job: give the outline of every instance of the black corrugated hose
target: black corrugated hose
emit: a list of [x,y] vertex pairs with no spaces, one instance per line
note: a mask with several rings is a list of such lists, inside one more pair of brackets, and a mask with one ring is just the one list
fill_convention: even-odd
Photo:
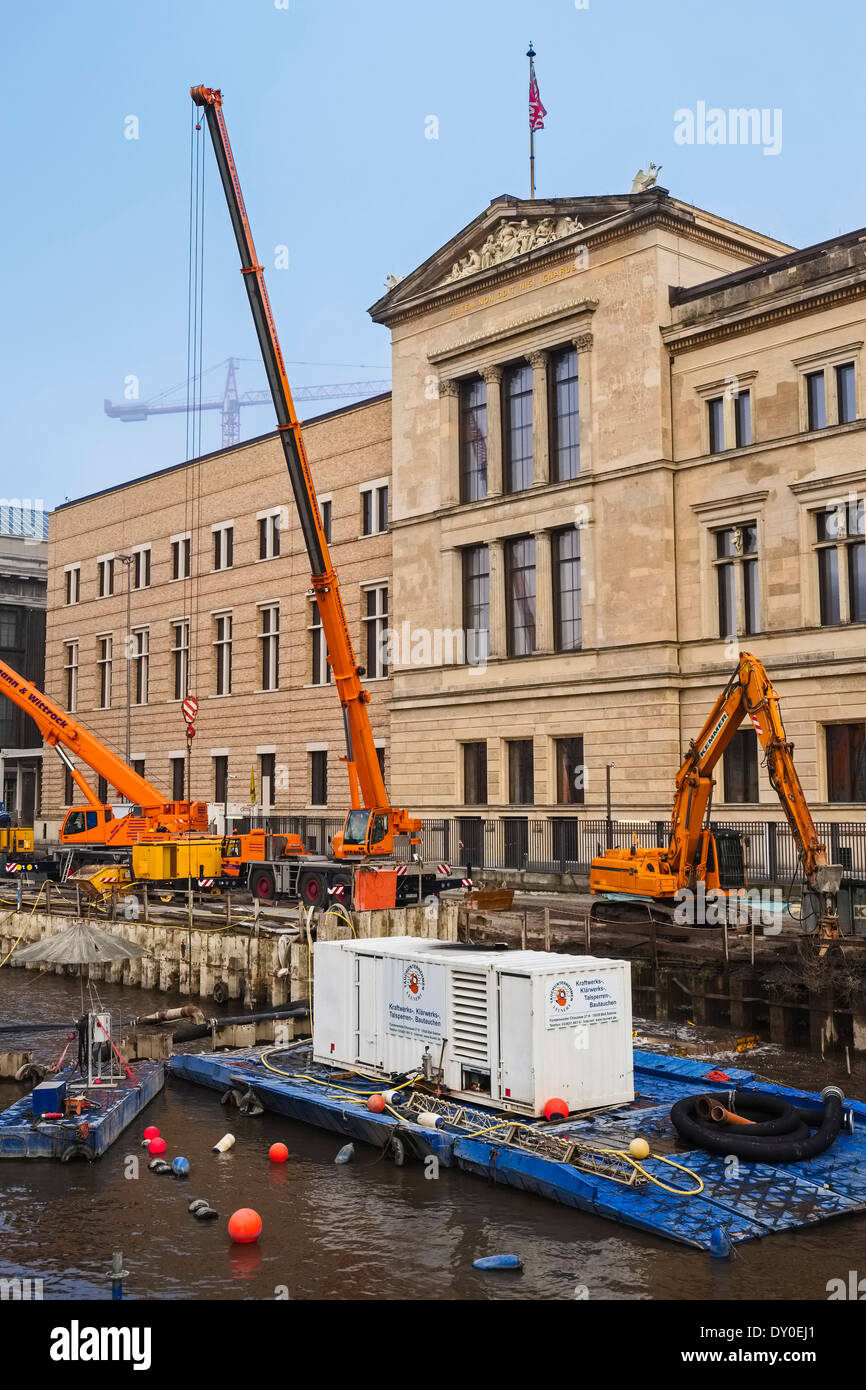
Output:
[[[735,1091],[685,1097],[674,1104],[671,1111],[671,1120],[681,1139],[699,1148],[756,1162],[795,1163],[812,1158],[826,1151],[838,1135],[842,1125],[844,1095],[838,1087],[828,1086],[822,1092],[823,1112],[796,1107],[780,1097],[767,1094]],[[700,1111],[719,1104],[752,1123],[745,1125],[714,1121],[701,1115]]]

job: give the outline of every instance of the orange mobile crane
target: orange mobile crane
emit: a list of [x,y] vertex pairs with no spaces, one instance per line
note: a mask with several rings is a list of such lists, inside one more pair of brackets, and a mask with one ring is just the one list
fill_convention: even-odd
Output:
[[363,668],[357,664],[336,572],[332,564],[299,421],[296,415],[262,269],[257,257],[222,110],[222,92],[199,85],[189,91],[193,101],[204,112],[240,256],[243,275],[271,393],[301,529],[312,571],[312,582],[328,650],[328,657],[343,713],[351,808],[346,815],[342,832],[333,837],[333,856],[345,860],[391,855],[396,834],[418,835],[422,822],[391,805],[378,759],[367,707],[371,697],[362,684]]
[[591,861],[590,891],[609,897],[671,906],[683,890],[696,890],[700,882],[707,891],[724,892],[744,884],[742,842],[736,832],[713,830],[708,823],[714,783],[712,772],[747,714],[751,719],[764,751],[771,785],[777,793],[797,846],[806,884],[821,902],[820,924],[825,934],[836,934],[838,918],[837,897],[841,879],[842,866],[830,864],[807,804],[793,760],[793,745],[786,739],[777,693],[760,659],[749,653],[742,653],[736,670],[717,699],[699,735],[690,745],[677,775],[669,844],[666,848],[648,848],[635,843],[629,848],[610,848]]
[[[206,831],[208,823],[207,803],[171,802],[150,783],[27,680],[0,660],[0,692],[26,712],[35,723],[46,743],[54,748],[87,802],[86,808],[73,807],[68,810],[60,830],[60,841],[66,847],[85,846],[91,848],[126,849],[144,839],[171,834]],[[130,813],[116,817],[113,809],[100,801],[72,758],[77,758],[93,770],[130,803]]]

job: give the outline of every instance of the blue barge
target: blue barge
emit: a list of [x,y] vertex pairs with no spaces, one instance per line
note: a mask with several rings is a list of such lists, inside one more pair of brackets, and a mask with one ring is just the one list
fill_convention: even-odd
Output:
[[[720,1081],[711,1063],[634,1050],[634,1101],[557,1123],[532,1122],[488,1108],[438,1102],[444,1127],[418,1122],[410,1108],[376,1114],[367,1109],[367,1095],[386,1084],[313,1063],[310,1045],[284,1050],[252,1048],[228,1054],[183,1054],[168,1062],[171,1075],[222,1092],[248,1090],[268,1111],[391,1151],[399,1159],[435,1156],[441,1166],[452,1167],[717,1255],[742,1242],[859,1213],[866,1209],[866,1107],[862,1102],[845,1100],[845,1127],[824,1155],[804,1162],[782,1165],[729,1160],[701,1150],[680,1148],[669,1114],[676,1100],[696,1093],[740,1091],[780,1096],[798,1107],[823,1109],[819,1094],[758,1082],[753,1071],[727,1067]],[[635,1165],[620,1157],[636,1137],[648,1141],[652,1156]]]
[[[165,1081],[165,1066],[160,1061],[141,1061],[129,1064],[132,1079],[125,1076],[110,1086],[88,1086],[83,1093],[88,1103],[79,1114],[63,1114],[56,1118],[34,1112],[34,1092],[23,1097],[0,1114],[0,1158],[24,1159],[45,1158],[66,1162],[79,1158],[91,1161],[100,1157],[163,1088]],[[53,1081],[59,1086],[85,1082],[77,1069],[69,1068],[57,1074]]]

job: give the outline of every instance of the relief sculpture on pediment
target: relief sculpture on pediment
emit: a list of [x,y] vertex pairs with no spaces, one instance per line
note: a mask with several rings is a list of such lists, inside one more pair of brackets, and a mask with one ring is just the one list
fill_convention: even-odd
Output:
[[442,283],[446,285],[547,245],[582,230],[583,224],[569,215],[563,215],[557,218],[545,217],[532,223],[527,219],[502,219],[497,230],[489,233],[480,248],[471,248],[461,259],[454,262],[451,270]]

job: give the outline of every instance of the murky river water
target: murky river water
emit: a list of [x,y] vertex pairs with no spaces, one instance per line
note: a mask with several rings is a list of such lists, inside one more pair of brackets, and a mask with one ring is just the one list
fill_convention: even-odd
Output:
[[[0,1160],[0,1277],[43,1278],[45,1298],[107,1299],[112,1250],[123,1250],[126,1298],[263,1299],[284,1286],[292,1299],[572,1299],[581,1285],[593,1299],[826,1299],[826,1282],[857,1270],[866,1277],[866,1215],[741,1246],[730,1262],[716,1262],[702,1254],[451,1170],[427,1181],[419,1164],[398,1168],[359,1144],[354,1164],[333,1166],[341,1139],[273,1116],[246,1117],[220,1106],[218,1093],[171,1080],[141,1121],[94,1165]],[[78,981],[5,970],[0,978],[0,1022],[72,1019],[78,1013]],[[847,1078],[843,1065],[766,1046],[737,1060],[774,1079],[815,1089],[836,1081],[852,1095],[866,1095],[866,1060]],[[151,1174],[138,1143],[144,1123],[156,1123],[169,1142],[169,1154],[185,1153],[193,1171],[185,1183]],[[169,996],[100,985],[103,1003],[129,1016],[186,1002]],[[232,1247],[224,1226],[231,1211],[253,1205],[263,1217],[263,1237],[252,1247]],[[472,1269],[473,1258],[500,1252],[520,1253],[524,1271],[490,1276]],[[54,1033],[20,1042],[2,1037],[0,1048],[31,1046],[40,1059],[53,1060],[63,1047],[63,1035]],[[205,1196],[221,1214],[217,1222],[199,1223],[186,1210],[195,1196]],[[290,1163],[275,1167],[267,1159],[268,1146],[279,1138],[289,1146]],[[234,1150],[217,1157],[211,1147],[229,1128],[238,1138]],[[16,1084],[0,1081],[0,1108],[24,1093]],[[124,1176],[130,1154],[140,1158],[138,1179]],[[663,1026],[647,1023],[647,1031],[659,1036]]]

